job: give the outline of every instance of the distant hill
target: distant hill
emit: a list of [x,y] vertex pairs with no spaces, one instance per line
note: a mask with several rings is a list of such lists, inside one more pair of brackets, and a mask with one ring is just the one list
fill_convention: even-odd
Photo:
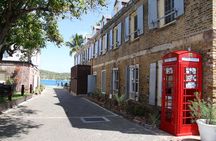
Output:
[[40,75],[41,79],[48,79],[63,80],[69,80],[70,78],[70,73],[60,73],[44,70],[40,70]]

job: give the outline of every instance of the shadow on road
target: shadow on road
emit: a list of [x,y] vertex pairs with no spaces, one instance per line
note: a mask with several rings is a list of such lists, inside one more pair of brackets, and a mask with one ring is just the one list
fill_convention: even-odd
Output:
[[[61,103],[56,103],[56,105],[62,106],[69,119],[72,126],[76,128],[91,129],[99,130],[118,131],[123,133],[132,134],[145,134],[150,135],[154,134],[154,133],[147,130],[145,128],[131,122],[123,118],[103,109],[93,104],[81,97],[77,96],[73,96],[69,94],[66,90],[55,88],[57,89],[54,89],[60,102]],[[108,122],[88,123],[83,122],[80,118],[87,117],[94,117],[97,116],[105,117],[110,121]]]
[[43,125],[39,124],[35,124],[33,121],[25,119],[24,117],[29,115],[36,114],[37,111],[31,110],[24,106],[19,106],[18,105],[19,109],[15,111],[11,111],[10,114],[11,115],[6,115],[6,117],[3,113],[0,117],[0,140],[4,138],[8,138],[10,137],[17,136],[17,137],[21,134],[28,134],[29,130],[34,128],[38,128]]

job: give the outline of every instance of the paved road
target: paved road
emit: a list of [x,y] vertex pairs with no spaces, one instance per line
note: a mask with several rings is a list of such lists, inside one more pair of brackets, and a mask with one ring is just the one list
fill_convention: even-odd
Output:
[[[158,133],[146,129],[123,118],[98,106],[82,97],[76,97],[71,95],[66,91],[62,89],[52,88],[46,88],[42,95],[36,97],[20,105],[16,108],[9,110],[0,116],[0,141],[168,141],[181,140],[178,138],[176,138],[163,133]],[[84,120],[87,117],[102,117],[107,121],[101,122],[91,122]],[[185,139],[184,141],[190,141]]]

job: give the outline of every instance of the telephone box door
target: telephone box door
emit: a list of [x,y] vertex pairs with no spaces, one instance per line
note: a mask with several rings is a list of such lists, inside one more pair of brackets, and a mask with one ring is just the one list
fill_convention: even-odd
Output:
[[[163,107],[164,107],[162,113],[163,115],[162,116],[164,123],[164,128],[168,128],[168,130],[175,130],[170,128],[174,128],[175,120],[175,113],[174,100],[176,92],[175,85],[176,81],[175,83],[176,67],[174,66],[164,66],[163,71],[163,94],[162,96],[164,100],[162,103]],[[174,126],[169,126],[172,125]]]

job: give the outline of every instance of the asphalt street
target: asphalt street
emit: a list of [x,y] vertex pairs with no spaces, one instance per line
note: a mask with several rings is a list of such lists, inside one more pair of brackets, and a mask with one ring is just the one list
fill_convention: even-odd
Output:
[[42,94],[33,98],[30,100],[21,104],[15,108],[9,110],[0,115],[0,141],[191,141],[199,137],[185,137],[183,138],[175,137],[161,131],[159,132],[152,130],[147,129],[130,121],[103,108],[82,97],[77,96],[73,96],[63,89],[57,88],[46,88]]

